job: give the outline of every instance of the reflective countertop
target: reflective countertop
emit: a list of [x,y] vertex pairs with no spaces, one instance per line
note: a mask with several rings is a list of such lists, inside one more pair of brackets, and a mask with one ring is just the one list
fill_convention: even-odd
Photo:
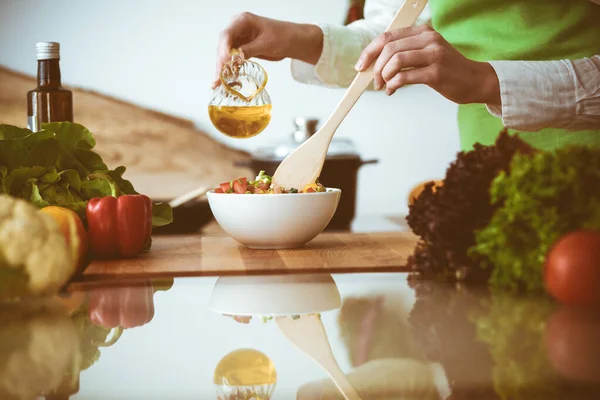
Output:
[[278,327],[282,317],[294,323],[322,324],[337,364],[364,399],[600,399],[600,318],[598,312],[575,310],[556,305],[544,297],[527,297],[460,286],[409,280],[405,274],[292,275],[268,276],[181,278],[149,281],[76,283],[61,298],[0,305],[0,399],[33,399],[42,394],[51,399],[344,399],[324,368],[301,350],[320,337],[302,333],[303,344],[289,340]]

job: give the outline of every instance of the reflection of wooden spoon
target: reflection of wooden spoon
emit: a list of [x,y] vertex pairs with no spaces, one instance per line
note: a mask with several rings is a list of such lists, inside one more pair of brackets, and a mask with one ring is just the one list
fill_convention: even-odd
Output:
[[276,322],[280,330],[292,343],[325,369],[346,400],[362,400],[361,396],[352,385],[340,368],[333,355],[324,327],[320,318],[315,314],[303,316],[298,319],[294,319],[290,317],[276,317]]

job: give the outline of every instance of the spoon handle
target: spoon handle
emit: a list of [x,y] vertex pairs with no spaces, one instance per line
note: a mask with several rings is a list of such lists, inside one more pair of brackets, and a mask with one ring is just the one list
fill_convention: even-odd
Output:
[[[363,93],[368,87],[374,77],[373,64],[364,71],[358,73],[347,90],[344,96],[332,114],[319,131],[326,132],[329,134],[329,140],[330,142],[335,132],[343,120]],[[385,32],[410,26],[414,24],[425,7],[427,0],[406,0],[400,8],[388,26]],[[326,125],[328,129],[323,129]]]
[[278,327],[287,339],[323,368],[327,372],[346,400],[362,400],[362,398],[350,382],[339,366],[333,354],[325,329],[321,320],[316,315],[308,315],[296,320],[286,317],[280,317],[276,318],[276,323]]

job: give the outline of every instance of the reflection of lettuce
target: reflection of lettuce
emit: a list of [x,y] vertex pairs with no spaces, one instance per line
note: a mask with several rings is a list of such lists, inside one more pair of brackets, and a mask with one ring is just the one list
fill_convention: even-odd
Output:
[[80,334],[80,342],[81,364],[79,367],[81,371],[85,370],[92,366],[100,357],[100,352],[97,343],[102,343],[106,341],[111,330],[110,329],[95,325],[91,322],[88,316],[88,311],[86,306],[79,309],[72,317],[73,322]]
[[492,293],[492,297],[484,301],[484,308],[474,318],[477,328],[477,338],[488,345],[495,363],[493,374],[494,387],[501,399],[520,400],[538,399],[551,400],[560,400],[568,398],[598,398],[591,395],[590,389],[597,393],[598,388],[589,388],[565,380],[555,371],[547,357],[547,348],[544,342],[544,334],[547,322],[554,309],[552,300],[544,296],[517,297],[513,293]]
[[[91,132],[81,125],[75,123],[63,122],[43,124],[43,131],[35,132],[7,125],[0,125],[0,193],[5,193],[25,199],[39,207],[50,205],[58,205],[72,209],[85,219],[85,205],[90,198],[109,196],[112,192],[106,181],[89,179],[95,173],[102,173],[110,176],[124,195],[137,193],[130,182],[122,178],[125,168],[119,167],[110,171],[98,154],[93,151],[95,140]],[[153,209],[153,226],[166,225],[172,221],[172,209],[166,204],[154,204]]]
[[485,309],[480,317],[476,318],[477,334],[478,339],[488,344],[495,363],[493,370],[493,378],[495,387],[498,394],[502,399],[525,399],[540,398],[547,399],[562,398],[556,394],[557,388],[548,381],[556,382],[556,379],[549,379],[552,375],[552,368],[546,358],[546,351],[542,338],[545,327],[545,323],[552,311],[552,302],[546,298],[536,297],[515,299],[515,297],[504,293],[497,293],[485,301]]

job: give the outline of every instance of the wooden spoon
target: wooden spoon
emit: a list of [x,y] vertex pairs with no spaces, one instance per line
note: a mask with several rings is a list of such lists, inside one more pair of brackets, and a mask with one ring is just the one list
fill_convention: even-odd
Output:
[[329,343],[325,329],[319,316],[315,314],[302,316],[298,319],[294,319],[290,317],[275,317],[276,323],[282,333],[296,346],[321,366],[327,372],[346,400],[361,400],[363,399],[340,368],[336,361]]
[[[274,183],[281,187],[288,189],[294,188],[301,190],[307,185],[315,183],[321,172],[328,148],[335,132],[345,117],[374,78],[372,64],[367,70],[358,73],[334,111],[322,127],[309,139],[287,156],[278,167],[273,178]],[[406,0],[385,31],[395,30],[413,25],[425,7],[427,0]]]

